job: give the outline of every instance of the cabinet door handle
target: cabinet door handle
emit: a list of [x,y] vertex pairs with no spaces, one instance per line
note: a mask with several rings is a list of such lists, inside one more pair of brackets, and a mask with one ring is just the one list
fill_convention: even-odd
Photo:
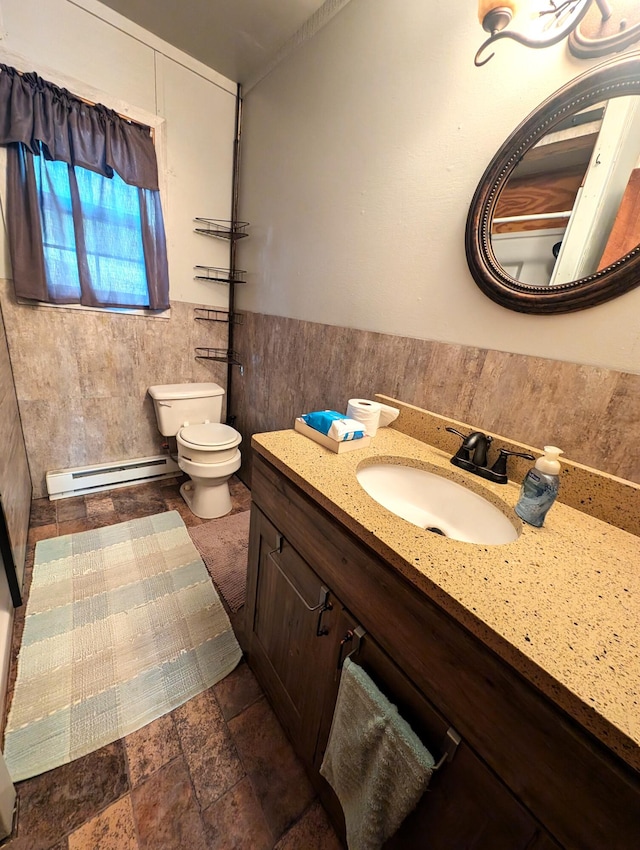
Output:
[[446,733],[444,745],[444,751],[437,763],[436,763],[432,769],[433,772],[438,771],[446,763],[452,761],[458,747],[462,740],[461,737],[453,727],[449,727]]
[[[341,669],[346,659],[359,652],[362,640],[366,634],[365,630],[362,626],[358,626],[353,629],[349,629],[340,643],[340,648],[337,667]],[[352,646],[349,652],[343,657],[343,649],[347,643],[352,643]]]
[[310,612],[319,612],[318,622],[316,629],[316,635],[320,637],[328,634],[328,630],[322,626],[322,616],[325,611],[333,610],[333,606],[329,599],[330,592],[328,588],[323,585],[320,586],[319,593],[319,602],[315,605],[310,605],[303,596],[282,568],[275,556],[281,553],[281,544],[282,538],[280,538],[277,548],[268,553],[268,556],[304,606]]
[[[316,636],[319,637],[325,636],[329,634],[329,628],[322,626],[322,618],[325,611],[329,611],[333,609],[333,606],[331,602],[327,601],[325,605],[321,609],[320,607],[316,629]],[[330,592],[324,588],[321,589],[326,590],[327,594]]]

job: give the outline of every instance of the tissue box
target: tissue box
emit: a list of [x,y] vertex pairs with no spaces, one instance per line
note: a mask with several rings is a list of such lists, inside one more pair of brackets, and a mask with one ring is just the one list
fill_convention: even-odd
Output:
[[358,449],[365,448],[370,445],[371,439],[368,435],[358,439],[339,442],[323,434],[307,425],[302,418],[296,418],[294,424],[294,429],[300,433],[308,437],[314,441],[336,453],[341,453]]

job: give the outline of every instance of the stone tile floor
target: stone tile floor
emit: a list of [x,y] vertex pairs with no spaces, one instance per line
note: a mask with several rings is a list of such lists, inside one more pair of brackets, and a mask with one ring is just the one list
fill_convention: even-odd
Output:
[[[274,714],[245,661],[218,684],[140,730],[74,762],[17,784],[18,816],[14,834],[1,844],[1,850],[252,850],[340,850],[342,846]],[[178,510],[188,526],[204,522],[191,514],[178,492],[180,479],[167,480],[51,502],[43,498],[33,502],[25,578],[25,605],[16,611],[7,706],[12,693],[37,540],[91,529],[168,510]],[[250,492],[235,478],[230,482],[234,514],[250,508]],[[242,645],[242,610],[231,621]]]

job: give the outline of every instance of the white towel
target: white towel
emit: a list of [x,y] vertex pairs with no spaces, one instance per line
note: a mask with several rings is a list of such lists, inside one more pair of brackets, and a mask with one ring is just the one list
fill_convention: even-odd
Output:
[[347,658],[344,664],[327,748],[320,771],[336,792],[344,811],[348,850],[379,850],[387,839],[396,832],[403,820],[414,808],[429,783],[434,765],[434,759],[393,705],[378,689],[364,670]]

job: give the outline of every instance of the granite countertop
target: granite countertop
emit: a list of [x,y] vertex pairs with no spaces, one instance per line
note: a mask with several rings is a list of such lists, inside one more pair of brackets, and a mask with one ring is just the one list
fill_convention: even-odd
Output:
[[[420,592],[427,595],[636,770],[640,767],[640,538],[556,501],[540,530],[522,523],[513,511],[519,492],[519,484],[496,485],[451,466],[449,454],[391,428],[382,428],[367,448],[336,454],[291,429],[254,435],[252,447],[404,576]],[[427,532],[392,514],[372,499],[358,483],[354,474],[360,465],[379,461],[406,463],[435,471],[470,488],[501,508],[521,534],[515,542],[499,545],[469,544]]]

